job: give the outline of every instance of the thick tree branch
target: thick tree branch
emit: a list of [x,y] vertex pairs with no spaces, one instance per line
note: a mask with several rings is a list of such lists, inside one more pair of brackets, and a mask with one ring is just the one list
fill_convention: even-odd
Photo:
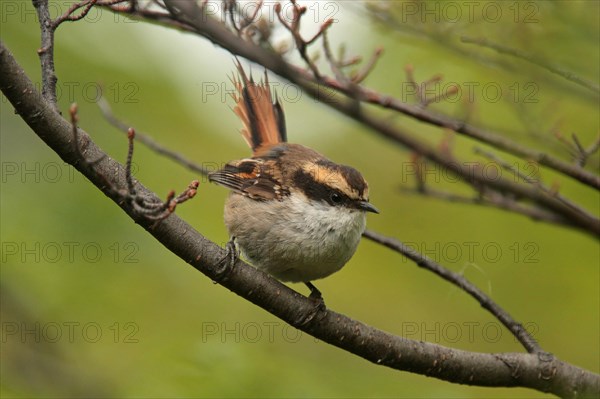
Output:
[[[225,275],[221,264],[226,252],[204,237],[176,215],[172,215],[155,226],[153,221],[142,216],[118,195],[114,187],[125,187],[127,183],[123,166],[104,154],[84,131],[78,130],[79,146],[73,146],[72,125],[58,114],[50,103],[41,96],[6,47],[0,41],[0,89],[13,105],[16,111],[39,137],[65,161],[76,168],[168,249],[210,278],[290,324],[317,338],[362,357],[374,363],[459,383],[486,386],[519,386],[531,388],[565,397],[591,396],[600,393],[600,376],[564,362],[547,353],[533,354],[503,353],[487,354],[455,350],[438,345],[401,338],[379,330],[330,310],[321,310],[315,313],[313,302],[239,259]],[[86,156],[99,161],[91,167],[81,159],[81,153],[75,148],[85,148]],[[136,182],[136,190],[161,201],[152,193]]]

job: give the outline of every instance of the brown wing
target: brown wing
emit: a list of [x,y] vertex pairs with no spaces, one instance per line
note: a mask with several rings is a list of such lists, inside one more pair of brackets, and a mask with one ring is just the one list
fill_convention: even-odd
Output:
[[246,196],[258,200],[267,200],[280,199],[290,192],[280,183],[281,177],[275,173],[276,169],[272,167],[273,161],[265,160],[257,158],[251,159],[244,159],[227,164],[223,169],[213,172],[208,175],[210,181],[217,183]]
[[277,99],[273,102],[271,91],[266,70],[264,82],[256,83],[250,78],[248,78],[239,61],[236,59],[239,76],[231,78],[237,93],[231,94],[236,104],[233,110],[241,120],[244,126],[241,131],[245,140],[255,154],[263,147],[287,141],[286,133],[285,120],[283,110]]

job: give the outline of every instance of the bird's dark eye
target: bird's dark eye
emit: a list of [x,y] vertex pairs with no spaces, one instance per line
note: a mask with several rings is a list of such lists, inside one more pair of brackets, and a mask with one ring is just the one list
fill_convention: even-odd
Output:
[[343,200],[341,195],[336,192],[332,192],[330,196],[331,202],[334,204],[340,204],[342,201]]

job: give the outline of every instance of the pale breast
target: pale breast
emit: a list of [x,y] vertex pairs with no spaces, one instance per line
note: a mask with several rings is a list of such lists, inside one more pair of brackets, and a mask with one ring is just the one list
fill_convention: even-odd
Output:
[[305,282],[325,277],[341,269],[354,254],[366,225],[365,213],[354,209],[334,208],[325,204],[313,203],[309,206],[305,200],[296,196],[290,196],[281,201],[257,201],[232,192],[225,208],[225,222],[231,236],[234,236],[245,257],[255,266],[271,274],[282,281]]

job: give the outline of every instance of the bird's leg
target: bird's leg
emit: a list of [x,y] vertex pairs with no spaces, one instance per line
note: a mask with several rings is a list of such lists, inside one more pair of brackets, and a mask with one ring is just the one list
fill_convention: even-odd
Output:
[[301,316],[297,323],[298,326],[303,326],[307,324],[315,318],[319,312],[327,310],[321,293],[313,284],[309,282],[303,283],[309,288],[311,292],[308,298],[316,305],[306,314]]
[[305,285],[309,288],[311,292],[308,298],[314,302],[316,304],[315,309],[316,312],[323,310],[325,310],[325,305],[324,300],[320,291],[313,284],[309,282],[305,282]]
[[304,284],[309,288],[311,292],[309,296],[309,298],[315,301],[319,301],[324,303],[323,298],[321,293],[313,284],[309,282],[305,282]]
[[216,281],[223,281],[229,274],[232,270],[235,264],[239,257],[239,252],[236,245],[234,236],[232,236],[225,246],[226,252],[225,256],[219,261],[220,266],[216,273]]

